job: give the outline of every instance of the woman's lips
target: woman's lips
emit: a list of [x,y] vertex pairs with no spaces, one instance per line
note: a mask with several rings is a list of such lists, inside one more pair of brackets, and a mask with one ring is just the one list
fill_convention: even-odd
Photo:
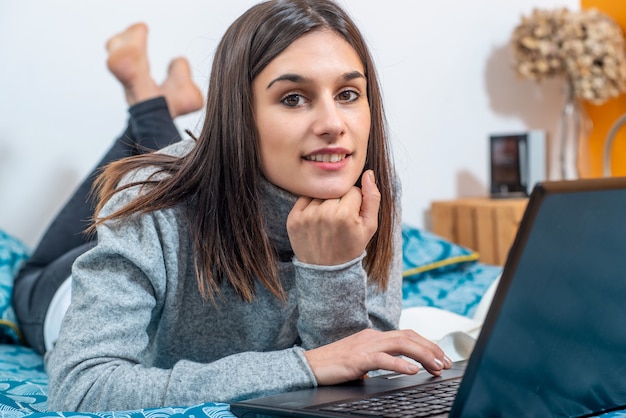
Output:
[[306,160],[310,161],[330,163],[335,163],[339,162],[343,160],[347,157],[347,154],[341,153],[320,153],[316,154],[312,154],[304,157]]
[[336,151],[330,152],[315,152],[303,157],[304,161],[313,165],[318,169],[326,171],[339,171],[348,165],[352,155],[343,150],[340,152]]

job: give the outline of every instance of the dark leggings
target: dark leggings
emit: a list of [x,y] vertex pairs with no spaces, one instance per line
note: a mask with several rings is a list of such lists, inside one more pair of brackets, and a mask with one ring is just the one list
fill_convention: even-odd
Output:
[[126,157],[160,149],[181,139],[169,113],[165,99],[161,97],[136,104],[129,109],[129,121],[125,133],[118,138],[96,167],[79,187],[51,223],[30,257],[19,272],[14,282],[13,303],[20,328],[27,343],[41,353],[45,352],[43,326],[47,310],[56,291],[70,275],[72,265],[76,258],[96,244],[96,237],[84,233],[89,221],[93,214],[93,206],[90,201],[90,190],[100,168],[113,161]]

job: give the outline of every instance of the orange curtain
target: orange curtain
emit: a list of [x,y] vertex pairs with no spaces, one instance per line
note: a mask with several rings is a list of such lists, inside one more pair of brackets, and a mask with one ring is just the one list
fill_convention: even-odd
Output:
[[[588,149],[580,155],[579,166],[582,177],[602,177],[604,167],[603,160],[605,140],[612,126],[621,115],[626,114],[626,93],[619,97],[611,100],[601,105],[595,105],[588,103],[583,104],[591,123],[587,143],[582,146]],[[622,0],[581,0],[581,8],[586,9],[595,8],[610,17],[626,32],[626,3]],[[611,157],[611,170],[613,176],[626,176],[626,124],[618,132],[613,141]]]

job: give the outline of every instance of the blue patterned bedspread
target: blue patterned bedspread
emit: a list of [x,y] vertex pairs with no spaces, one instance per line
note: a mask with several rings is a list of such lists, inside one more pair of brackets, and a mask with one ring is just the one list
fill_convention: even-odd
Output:
[[473,251],[447,241],[427,231],[420,230],[406,225],[403,228],[403,307],[426,306],[432,306],[451,311],[460,315],[472,317],[483,295],[487,289],[501,273],[501,267],[478,263],[479,254]]
[[18,418],[26,416],[33,417],[129,417],[137,418],[146,417],[150,418],[171,416],[186,417],[233,417],[227,404],[205,403],[190,407],[171,407],[129,411],[102,412],[89,414],[83,413],[61,412],[47,412],[46,408],[48,379],[44,369],[42,356],[28,348],[18,345],[0,344],[0,418]]

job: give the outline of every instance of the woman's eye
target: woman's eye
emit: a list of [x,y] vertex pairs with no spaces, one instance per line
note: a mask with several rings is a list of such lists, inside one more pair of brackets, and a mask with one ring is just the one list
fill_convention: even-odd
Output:
[[359,93],[356,92],[352,90],[347,90],[340,92],[337,96],[339,100],[348,102],[352,102],[356,100],[360,97]]
[[289,94],[281,100],[282,101],[280,102],[289,107],[296,107],[301,105],[305,103],[305,101],[304,97],[298,94]]

